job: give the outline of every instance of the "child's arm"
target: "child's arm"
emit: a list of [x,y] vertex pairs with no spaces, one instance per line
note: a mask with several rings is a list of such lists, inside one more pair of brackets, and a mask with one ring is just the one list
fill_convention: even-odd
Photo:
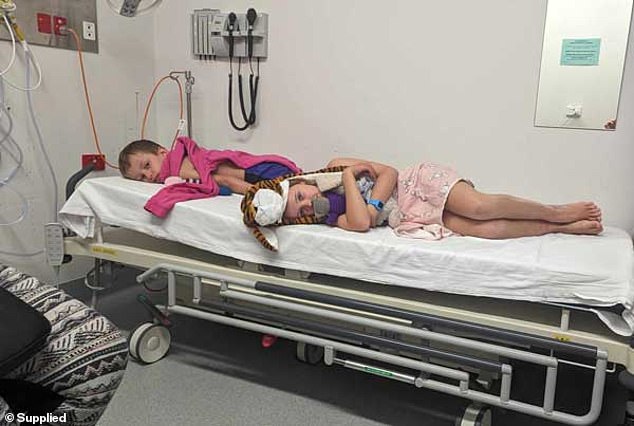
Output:
[[233,176],[222,174],[213,174],[212,176],[216,183],[220,186],[224,186],[229,188],[234,193],[245,194],[247,190],[251,187],[251,184],[242,179]]
[[363,173],[368,173],[373,179],[377,175],[372,166],[368,163],[360,163],[347,167],[343,172],[342,178],[345,194],[345,201],[346,209],[345,213],[339,216],[337,220],[337,226],[350,231],[364,232],[370,229],[372,222],[371,212],[360,192],[356,182],[357,176]]
[[[342,166],[353,166],[361,164],[369,164],[373,169],[375,173],[375,184],[372,190],[372,198],[382,201],[384,203],[390,198],[397,184],[398,171],[393,167],[380,163],[350,158],[335,158],[328,163],[327,167]],[[373,205],[365,205],[365,201],[364,204],[369,213],[372,227],[376,226],[376,219],[379,213]],[[356,192],[359,192],[357,188]],[[347,191],[346,198],[347,200]]]

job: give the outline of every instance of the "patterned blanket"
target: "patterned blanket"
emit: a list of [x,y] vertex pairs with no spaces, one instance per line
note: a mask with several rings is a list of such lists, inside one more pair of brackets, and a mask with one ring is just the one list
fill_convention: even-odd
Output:
[[[3,379],[12,379],[39,385],[61,396],[64,400],[52,414],[60,416],[66,413],[66,425],[77,425],[86,426],[96,424],[120,383],[127,363],[127,342],[115,325],[94,310],[55,287],[42,284],[37,279],[0,264],[0,286],[8,290],[42,313],[51,323],[52,330],[43,349],[10,373]],[[0,425],[15,424],[6,422],[5,415],[12,410],[0,396]],[[10,324],[0,324],[0,328]]]

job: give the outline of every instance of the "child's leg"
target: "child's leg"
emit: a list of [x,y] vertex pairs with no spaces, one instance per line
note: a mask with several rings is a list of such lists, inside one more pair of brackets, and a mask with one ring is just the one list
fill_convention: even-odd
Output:
[[445,210],[463,217],[478,220],[505,219],[518,219],[539,220],[557,223],[569,223],[581,220],[601,221],[601,210],[592,202],[579,202],[561,205],[548,205],[508,195],[496,195],[480,193],[466,182],[458,182],[451,190],[445,206]]
[[529,236],[539,236],[551,233],[583,234],[592,235],[597,235],[603,230],[602,226],[598,221],[584,220],[564,224],[538,220],[519,220],[505,219],[475,220],[454,214],[445,210],[443,217],[444,225],[451,230],[462,235],[491,239],[500,239],[515,238]]

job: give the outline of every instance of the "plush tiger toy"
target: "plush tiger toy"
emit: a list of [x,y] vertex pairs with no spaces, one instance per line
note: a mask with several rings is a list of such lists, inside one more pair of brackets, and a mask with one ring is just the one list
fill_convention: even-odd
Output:
[[286,175],[274,179],[257,182],[246,192],[241,203],[241,208],[243,215],[243,222],[251,228],[253,234],[262,245],[272,251],[278,251],[276,234],[265,227],[295,224],[314,224],[323,222],[326,218],[317,218],[314,214],[303,216],[293,219],[288,219],[283,217],[289,185],[292,180],[302,179],[316,184],[322,192],[341,185],[341,172],[348,166],[337,166],[310,172]]

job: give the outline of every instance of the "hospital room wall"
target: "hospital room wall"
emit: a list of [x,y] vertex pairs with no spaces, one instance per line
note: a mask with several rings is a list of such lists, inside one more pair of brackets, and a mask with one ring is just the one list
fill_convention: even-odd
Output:
[[[85,53],[84,59],[96,126],[101,145],[110,162],[116,163],[116,155],[125,141],[136,134],[136,92],[140,93],[142,106],[153,85],[153,16],[142,16],[133,21],[112,13],[104,1],[98,1],[98,18],[99,54]],[[13,191],[17,191],[29,201],[29,214],[21,223],[11,226],[0,226],[0,253],[0,260],[47,281],[53,282],[54,276],[52,269],[48,267],[43,254],[29,257],[18,257],[5,252],[27,253],[41,251],[44,244],[42,224],[53,221],[53,182],[37,140],[37,136],[28,113],[25,93],[5,87],[6,101],[14,120],[12,136],[24,151],[24,163],[22,168],[5,188],[0,188],[0,224],[19,217],[21,203]],[[76,52],[33,45],[31,46],[42,68],[43,80],[41,87],[32,92],[32,103],[43,138],[43,143],[57,177],[60,204],[64,199],[64,189],[67,178],[81,168],[80,154],[96,152],[85,101]],[[90,267],[90,263],[76,259],[62,269],[61,281],[77,277]],[[24,85],[24,62],[20,59],[6,76],[14,84]],[[3,41],[0,45],[0,67],[4,69],[10,57],[10,43]],[[0,176],[4,177],[13,165],[3,151],[0,160]],[[96,176],[117,173],[111,170],[91,174]]]
[[[193,91],[193,137],[206,147],[240,149],[257,153],[276,152],[288,155],[306,169],[318,168],[335,156],[353,156],[385,161],[400,168],[425,159],[452,165],[486,192],[507,192],[552,203],[589,199],[596,200],[604,210],[604,222],[634,231],[634,182],[631,164],[634,157],[634,53],[630,39],[616,132],[534,127],[534,119],[547,0],[533,1],[494,0],[485,2],[463,0],[428,2],[397,0],[389,3],[375,0],[232,0],[164,2],[155,14],[156,77],[174,68],[191,70],[196,80]],[[261,63],[257,126],[243,133],[232,130],[227,117],[227,94],[229,65],[226,60],[198,61],[191,55],[190,14],[196,8],[217,8],[224,12],[244,12],[250,7],[269,14],[269,57]],[[178,114],[173,95],[168,94],[157,101],[157,139],[169,144]],[[236,102],[235,115],[240,116]]]
[[[569,0],[549,5],[548,26],[545,35],[546,42],[544,46],[541,72],[547,76],[541,79],[536,122],[544,126],[590,128],[603,127],[605,123],[615,118],[616,102],[618,98],[623,69],[622,66],[631,15],[622,13],[626,6],[627,0],[615,0],[608,2],[598,2],[594,0]],[[577,34],[599,38],[600,54],[597,66],[573,66],[561,65],[562,53],[562,39],[573,39]],[[568,104],[581,106],[582,112],[580,117],[572,119],[566,116]],[[594,16],[591,22],[583,17]]]

